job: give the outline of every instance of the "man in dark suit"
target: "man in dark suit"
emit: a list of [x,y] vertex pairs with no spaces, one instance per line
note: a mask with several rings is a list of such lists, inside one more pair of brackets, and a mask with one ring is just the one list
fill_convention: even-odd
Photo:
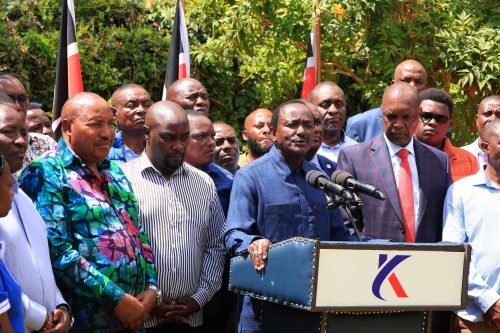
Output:
[[[354,115],[348,119],[346,129],[346,135],[360,143],[373,139],[383,132],[382,113],[381,108],[379,107]],[[420,92],[426,89],[427,75],[424,67],[418,62],[414,60],[405,60],[396,67],[393,78],[392,83],[399,82],[405,82],[413,86]]]
[[434,148],[416,141],[413,137],[419,120],[420,104],[418,91],[407,83],[397,81],[385,91],[382,101],[382,117],[384,132],[374,139],[354,146],[344,148],[340,153],[337,168],[349,172],[361,182],[373,185],[385,193],[387,199],[383,201],[361,194],[361,198],[364,204],[361,208],[353,213],[362,225],[367,236],[375,238],[381,238],[404,242],[437,242],[441,240],[443,204],[447,189],[451,182],[448,158],[446,154]]

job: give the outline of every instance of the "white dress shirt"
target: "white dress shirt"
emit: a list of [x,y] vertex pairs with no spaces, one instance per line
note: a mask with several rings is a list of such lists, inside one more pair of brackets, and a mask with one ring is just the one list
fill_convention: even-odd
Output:
[[500,203],[500,188],[496,185],[480,170],[477,174],[461,179],[453,184],[448,190],[445,202],[443,214],[444,225],[443,234],[443,241],[447,241],[459,243],[469,243],[472,247],[468,286],[468,300],[466,309],[458,311],[457,315],[466,320],[475,322],[484,320],[483,315],[500,297],[500,211],[498,207]]
[[384,132],[384,138],[388,147],[389,152],[391,160],[392,167],[397,187],[400,188],[398,183],[400,170],[401,158],[396,154],[402,149],[406,149],[409,151],[408,160],[410,167],[412,175],[412,184],[414,197],[413,199],[414,203],[415,225],[415,237],[418,229],[419,223],[419,204],[420,198],[418,171],[416,163],[415,150],[414,151],[413,141],[414,139],[412,138],[408,145],[404,147],[399,146],[393,143],[388,139]]
[[477,158],[479,169],[483,171],[487,163],[487,157],[485,153],[480,149],[479,144],[479,139],[476,139],[474,142],[468,145],[461,147],[461,149],[463,149],[469,152],[474,155]]
[[358,144],[358,142],[352,139],[346,135],[345,134],[343,130],[340,131],[342,131],[341,136],[341,142],[335,146],[331,147],[323,143],[321,145],[317,153],[318,154],[323,156],[336,163],[337,163],[338,157],[340,151],[343,147],[350,146]]
[[52,312],[58,305],[66,303],[55,282],[50,258],[45,224],[29,197],[18,187],[17,181],[13,184],[14,194],[12,207],[8,215],[0,220],[0,239],[6,243],[4,258],[5,264],[21,286],[23,293],[22,297],[25,320],[25,326],[32,330],[39,330],[45,322],[47,311]]

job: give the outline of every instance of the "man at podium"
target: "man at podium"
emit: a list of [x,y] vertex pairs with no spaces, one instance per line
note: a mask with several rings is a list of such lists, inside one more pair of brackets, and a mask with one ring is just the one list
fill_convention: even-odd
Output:
[[[274,112],[271,123],[272,135],[274,145],[266,155],[239,170],[235,177],[230,201],[225,238],[226,248],[232,256],[248,252],[252,259],[255,269],[259,271],[264,269],[270,244],[297,236],[326,240],[355,241],[343,223],[338,209],[328,210],[324,192],[309,185],[304,177],[309,170],[319,170],[315,165],[304,160],[314,136],[314,117],[303,101],[293,100],[281,104]],[[321,323],[319,313],[313,313],[255,299],[244,295],[239,303],[238,332],[255,332],[317,332]]]

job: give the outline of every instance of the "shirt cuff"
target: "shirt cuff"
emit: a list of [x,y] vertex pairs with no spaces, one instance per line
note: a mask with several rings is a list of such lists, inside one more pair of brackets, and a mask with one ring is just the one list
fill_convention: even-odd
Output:
[[198,289],[191,297],[197,302],[201,309],[202,308],[208,303],[208,296],[206,292],[204,290]]
[[494,291],[492,290],[487,290],[481,296],[476,299],[476,303],[479,307],[483,313],[486,313],[491,307],[494,304],[500,299],[500,295]]
[[125,293],[122,289],[115,284],[113,282],[109,281],[104,288],[104,303],[108,305],[113,309],[115,308],[117,304],[118,304]]
[[25,326],[31,330],[36,330],[36,331],[40,330],[43,326],[46,320],[47,316],[47,311],[45,307],[35,302],[31,301],[27,295],[22,294],[22,300],[24,312],[24,322]]

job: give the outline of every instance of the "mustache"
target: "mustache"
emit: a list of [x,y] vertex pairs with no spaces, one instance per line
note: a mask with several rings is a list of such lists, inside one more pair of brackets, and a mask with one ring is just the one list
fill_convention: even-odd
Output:
[[306,143],[308,142],[307,138],[296,136],[294,136],[290,138],[290,141],[293,143]]

